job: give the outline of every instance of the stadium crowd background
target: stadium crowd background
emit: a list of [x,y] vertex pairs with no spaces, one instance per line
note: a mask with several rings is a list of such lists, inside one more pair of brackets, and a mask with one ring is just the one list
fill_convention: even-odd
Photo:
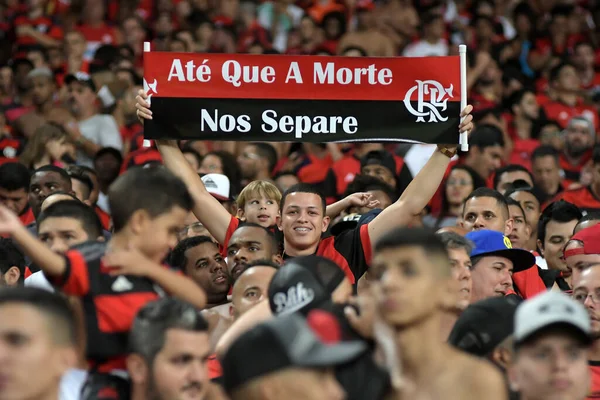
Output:
[[[458,398],[502,398],[504,388],[529,400],[564,390],[577,399],[600,397],[600,330],[596,308],[600,286],[598,232],[593,226],[600,221],[600,149],[597,145],[600,101],[600,4],[594,0],[380,0],[6,0],[0,3],[0,214],[0,273],[2,285],[18,287],[0,291],[0,379],[0,388],[16,398],[33,398],[57,384],[54,374],[63,374],[60,399],[124,398],[145,399],[149,392],[164,400],[198,392],[211,398],[254,399],[279,398],[278,386],[267,380],[260,390],[251,383],[273,373],[299,398],[381,398],[394,382],[394,368],[381,370],[362,352],[359,367],[340,367],[373,343],[368,321],[333,304],[348,302],[362,311],[376,282],[386,282],[387,263],[405,248],[420,247],[434,256],[411,256],[423,265],[435,265],[442,245],[452,261],[452,279],[462,285],[455,303],[440,312],[441,337],[465,352],[492,360],[510,384],[498,383],[488,364],[446,353],[487,390],[457,393]],[[143,87],[143,42],[151,41],[153,51],[376,57],[456,55],[459,43],[468,45],[468,101],[473,107],[469,152],[456,154],[452,147],[377,143],[339,144],[210,142],[197,140],[156,143],[144,139],[142,119],[149,118]],[[574,312],[551,315],[555,322],[576,329],[578,347],[593,344],[590,353],[571,353],[570,380],[562,386],[532,379],[525,362],[511,362],[504,350],[524,354],[545,322],[538,323],[532,307],[549,308],[554,303]],[[2,368],[25,354],[3,332],[2,321],[20,321],[10,304],[28,304],[51,319],[62,362],[32,358],[9,373]],[[195,354],[213,384],[204,375],[172,371],[161,357],[171,342],[168,330],[210,333],[210,342]],[[290,327],[319,346],[330,342],[334,323],[344,324],[344,341],[361,341],[364,347],[338,348],[318,363],[308,355],[294,355]],[[300,194],[324,199],[323,213],[307,211],[308,226],[292,226],[285,205]],[[287,377],[285,369],[336,367],[336,374],[305,375],[297,370]],[[407,317],[392,313],[382,316],[388,325],[405,328]],[[275,314],[287,314],[291,309],[303,310],[304,318],[292,314],[271,319],[244,336],[244,331]],[[28,386],[31,396],[20,397],[30,374],[52,377]],[[310,256],[298,251],[313,235],[314,226],[319,226]],[[69,307],[61,297],[21,286],[63,291],[69,298]],[[445,394],[442,382],[415,389]],[[324,307],[338,322],[304,309]],[[414,313],[435,314],[426,304],[415,302]],[[77,349],[78,363],[64,351],[65,343]],[[586,307],[593,323],[576,302],[552,292],[562,292]],[[154,300],[166,292],[184,301]],[[261,351],[275,342],[282,344],[266,357]],[[156,269],[156,261],[164,261],[173,268]],[[128,370],[129,382],[114,372]],[[439,154],[451,158],[440,168]],[[444,293],[436,280],[430,290]],[[408,224],[408,230],[382,232]],[[492,257],[511,261],[497,266]],[[301,392],[308,387],[317,387],[315,393]],[[412,290],[414,299],[426,294]],[[192,311],[203,308],[202,318]],[[259,363],[243,362],[264,357]]]

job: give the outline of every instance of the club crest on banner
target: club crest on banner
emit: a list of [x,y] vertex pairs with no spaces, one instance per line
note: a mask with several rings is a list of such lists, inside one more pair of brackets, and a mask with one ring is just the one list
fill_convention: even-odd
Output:
[[[443,122],[449,119],[441,115],[440,111],[445,111],[447,108],[447,102],[449,98],[454,98],[452,83],[448,88],[444,88],[440,82],[432,80],[420,81],[422,80],[416,80],[417,85],[408,90],[404,99],[404,105],[411,114],[417,117],[416,122]],[[417,91],[416,110],[411,102],[412,96]],[[425,120],[425,117],[429,117],[428,121]]]

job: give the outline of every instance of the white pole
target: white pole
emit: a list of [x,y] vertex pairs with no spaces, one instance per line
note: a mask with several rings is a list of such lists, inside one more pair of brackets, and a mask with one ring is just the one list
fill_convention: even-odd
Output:
[[[461,98],[460,103],[460,113],[466,108],[467,104],[467,57],[466,59],[467,46],[462,43],[459,47],[460,69],[460,94]],[[468,151],[469,147],[468,142],[468,132],[464,132],[460,134],[459,143],[461,146],[461,151]],[[461,117],[461,122],[463,120]]]
[[[149,42],[144,42],[143,45],[143,52],[146,53],[151,51],[151,43]],[[149,86],[144,76],[143,79],[143,89],[144,93],[148,93],[149,89]],[[151,99],[149,97],[147,100],[150,105],[150,103]],[[145,76],[145,72],[144,70],[144,74]]]

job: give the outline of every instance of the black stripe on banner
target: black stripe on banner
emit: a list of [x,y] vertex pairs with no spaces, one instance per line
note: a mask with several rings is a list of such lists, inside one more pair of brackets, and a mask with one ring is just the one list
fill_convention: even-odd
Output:
[[[153,119],[145,123],[145,137],[149,139],[188,139],[242,141],[293,141],[318,143],[342,141],[411,141],[427,143],[457,144],[460,108],[460,102],[448,102],[445,110],[437,109],[426,104],[419,109],[417,102],[409,103],[414,113],[421,113],[421,117],[410,113],[403,101],[332,101],[231,99],[152,98]],[[440,122],[439,117],[448,119]],[[437,114],[430,111],[437,110]]]

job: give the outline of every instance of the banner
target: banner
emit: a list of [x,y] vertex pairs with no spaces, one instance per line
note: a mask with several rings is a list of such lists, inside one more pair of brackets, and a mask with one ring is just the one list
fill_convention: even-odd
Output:
[[299,141],[306,142],[399,141],[452,144],[459,143],[461,80],[459,56],[415,58],[353,58],[345,57],[145,52],[144,57],[144,88],[150,96],[153,119],[145,122],[145,136],[149,139],[186,139],[248,141]]

